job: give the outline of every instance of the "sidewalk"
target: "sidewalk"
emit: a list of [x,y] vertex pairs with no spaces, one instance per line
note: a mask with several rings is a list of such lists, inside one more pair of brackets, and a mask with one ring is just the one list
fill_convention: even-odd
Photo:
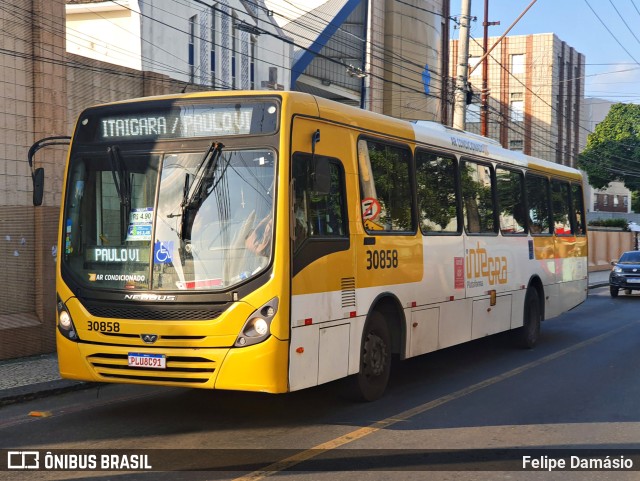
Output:
[[[25,358],[0,361],[0,406],[69,391],[87,388],[94,384],[90,383],[61,379],[59,375],[56,354],[54,353]],[[608,285],[609,270],[589,273],[589,289]]]

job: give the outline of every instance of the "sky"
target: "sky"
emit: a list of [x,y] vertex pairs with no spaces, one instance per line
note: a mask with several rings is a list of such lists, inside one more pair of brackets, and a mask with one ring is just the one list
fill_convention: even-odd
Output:
[[[522,35],[542,33],[554,33],[563,41],[585,56],[585,96],[601,98],[616,102],[640,103],[640,0],[537,0],[508,35]],[[499,37],[530,4],[532,0],[489,0],[489,21],[500,21],[500,25],[489,27],[489,37]],[[484,0],[471,0],[471,14],[478,19],[471,24],[471,36],[481,41],[483,36]],[[462,0],[451,0],[451,15],[457,17],[460,13]],[[457,30],[451,35],[457,39]]]

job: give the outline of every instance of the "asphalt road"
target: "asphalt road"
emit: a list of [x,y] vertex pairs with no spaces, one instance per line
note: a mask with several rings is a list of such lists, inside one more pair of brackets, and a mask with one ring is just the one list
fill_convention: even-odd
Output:
[[[286,395],[271,395],[118,385],[110,385],[0,408],[0,457],[8,450],[35,450],[57,454],[101,455],[111,453],[146,453],[153,471],[0,471],[0,478],[12,479],[171,479],[285,479],[289,480],[420,479],[617,479],[640,479],[640,349],[640,294],[610,299],[607,288],[591,290],[587,302],[570,312],[544,323],[539,344],[534,350],[515,350],[505,335],[496,336],[396,364],[386,397],[370,404],[354,403],[343,397],[340,382]],[[549,458],[568,458],[572,455],[588,459],[607,457],[632,461],[636,470],[522,471],[523,455],[547,462]]]

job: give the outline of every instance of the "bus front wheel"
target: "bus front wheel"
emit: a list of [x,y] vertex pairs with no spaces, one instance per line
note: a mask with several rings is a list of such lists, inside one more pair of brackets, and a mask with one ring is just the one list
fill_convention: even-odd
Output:
[[390,374],[391,356],[391,340],[388,326],[381,312],[374,311],[366,323],[364,329],[360,357],[360,371],[351,378],[351,389],[353,396],[360,400],[367,401],[373,401],[382,397],[386,388]]

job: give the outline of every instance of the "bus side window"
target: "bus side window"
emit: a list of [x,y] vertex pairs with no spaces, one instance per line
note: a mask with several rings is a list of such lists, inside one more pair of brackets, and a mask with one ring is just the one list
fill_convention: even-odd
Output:
[[585,218],[583,200],[583,195],[582,186],[577,184],[571,184],[572,214],[572,219],[575,226],[573,231],[577,235],[585,235]]
[[405,233],[415,231],[412,209],[412,188],[410,174],[410,150],[404,146],[392,145],[378,141],[359,139],[358,144],[358,154],[361,200],[361,213],[365,228],[368,233],[392,232]]
[[514,170],[497,168],[496,175],[500,228],[502,235],[524,234],[526,231],[526,213],[524,201],[524,177],[522,173]]
[[463,211],[465,228],[468,233],[477,234],[482,234],[495,233],[494,210],[492,190],[491,167],[487,165],[469,161],[462,161],[460,171],[463,201]]
[[[344,195],[344,177],[342,169],[338,161],[324,157],[316,156],[314,162],[309,154],[295,154],[293,159],[294,199],[294,214],[295,218],[294,237],[294,248],[297,249],[309,238],[343,237],[347,235],[346,220],[346,205]],[[314,190],[316,186],[314,179],[314,167],[319,163],[325,163],[321,167],[329,176],[327,190],[321,192]]]
[[418,150],[416,154],[416,176],[420,227],[424,234],[456,233],[460,231],[458,223],[456,177],[456,161],[455,157]]
[[571,208],[570,199],[570,193],[569,184],[566,182],[554,179],[551,183],[552,207],[552,212],[554,224],[554,233],[558,235],[570,235],[572,232],[570,218],[570,212]]
[[536,175],[528,174],[526,175],[527,203],[529,215],[529,231],[533,234],[551,234],[550,224],[549,191],[549,183],[548,178]]

